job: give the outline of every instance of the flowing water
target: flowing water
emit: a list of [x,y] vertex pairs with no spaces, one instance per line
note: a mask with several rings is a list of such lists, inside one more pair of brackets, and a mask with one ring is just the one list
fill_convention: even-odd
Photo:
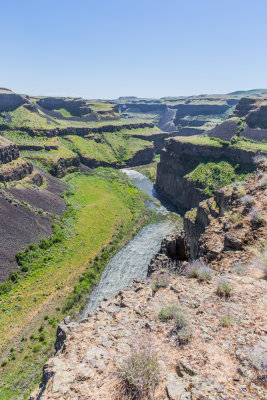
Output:
[[161,242],[164,237],[182,227],[182,219],[170,206],[161,201],[151,181],[142,174],[134,170],[123,169],[122,171],[127,174],[130,180],[147,194],[150,199],[147,206],[156,212],[158,218],[157,222],[151,223],[140,230],[137,235],[114,256],[107,265],[98,284],[93,290],[83,313],[81,319],[86,317],[88,313],[96,309],[103,299],[114,297],[118,292],[131,284],[136,279],[144,280],[147,275],[148,265],[153,256],[160,248]]

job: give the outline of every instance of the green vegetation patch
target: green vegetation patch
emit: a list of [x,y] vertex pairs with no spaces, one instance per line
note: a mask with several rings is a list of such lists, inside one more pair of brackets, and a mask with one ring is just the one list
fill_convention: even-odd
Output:
[[265,153],[267,153],[267,142],[256,142],[252,140],[247,138],[243,138],[233,137],[231,140],[231,146],[234,147],[235,147],[248,151],[258,152],[259,151]]
[[124,164],[127,160],[131,158],[139,151],[148,148],[153,148],[153,144],[138,138],[136,138],[126,135],[121,132],[107,132],[109,133],[95,134],[93,139],[85,139],[85,138],[73,135],[69,135],[64,137],[71,145],[71,149],[77,153],[90,158],[110,163]]
[[236,181],[243,181],[248,179],[252,171],[249,173],[242,168],[238,164],[234,166],[226,161],[221,161],[216,163],[214,162],[202,162],[192,171],[188,174],[186,176],[189,180],[195,183],[198,187],[203,188],[203,192],[209,195],[213,195],[215,190],[215,185],[222,186],[226,186]]
[[211,137],[204,135],[196,135],[192,136],[175,138],[184,143],[190,143],[202,146],[206,145],[210,146],[219,147],[239,148],[248,151],[259,152],[257,151],[263,152],[267,152],[267,142],[256,142],[250,139],[244,138],[233,137],[231,142],[225,141],[218,138]]

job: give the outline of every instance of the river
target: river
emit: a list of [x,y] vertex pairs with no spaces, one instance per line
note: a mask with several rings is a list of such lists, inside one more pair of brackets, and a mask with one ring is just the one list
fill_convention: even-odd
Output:
[[110,260],[105,269],[99,282],[93,290],[82,314],[81,319],[86,318],[87,314],[96,309],[104,298],[110,298],[115,296],[119,291],[124,289],[132,283],[136,279],[144,280],[147,275],[148,266],[152,257],[160,248],[161,242],[164,237],[182,227],[182,219],[174,210],[170,205],[166,205],[160,198],[151,181],[144,175],[134,170],[126,169],[122,170],[134,184],[148,195],[149,199],[147,206],[155,211],[157,215],[157,222],[152,223],[142,228],[132,240],[126,245]]

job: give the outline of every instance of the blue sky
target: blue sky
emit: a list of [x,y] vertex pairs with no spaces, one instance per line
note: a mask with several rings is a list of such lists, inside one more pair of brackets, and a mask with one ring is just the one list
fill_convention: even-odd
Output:
[[0,87],[7,87],[17,92],[39,95],[78,96],[89,98],[115,98],[119,96],[132,95],[143,97],[154,97],[188,95],[207,93],[224,93],[240,89],[267,88],[267,31],[266,27],[267,7],[267,0],[97,0],[0,0],[0,34],[1,40]]

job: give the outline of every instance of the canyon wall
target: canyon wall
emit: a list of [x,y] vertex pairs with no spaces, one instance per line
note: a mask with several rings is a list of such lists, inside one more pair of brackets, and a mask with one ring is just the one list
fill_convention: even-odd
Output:
[[252,164],[255,156],[255,152],[247,151],[241,149],[228,146],[223,147],[208,145],[201,145],[182,141],[178,138],[171,138],[168,142],[165,149],[162,150],[157,172],[156,186],[160,192],[167,196],[178,209],[183,210],[188,210],[197,206],[200,202],[208,197],[205,193],[185,176],[194,169],[200,162],[210,160],[216,161],[227,160],[234,164]]

